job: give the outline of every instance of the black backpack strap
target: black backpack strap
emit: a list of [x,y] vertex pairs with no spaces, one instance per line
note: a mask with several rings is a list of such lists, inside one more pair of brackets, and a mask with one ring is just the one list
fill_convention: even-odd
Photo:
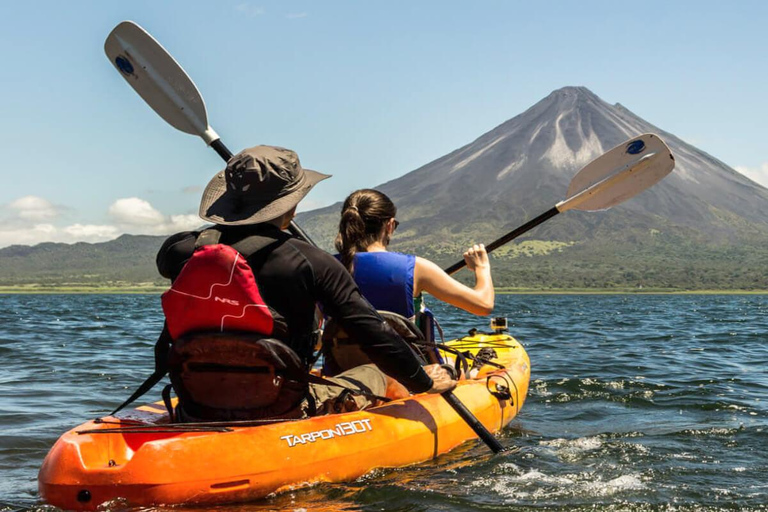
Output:
[[203,246],[208,245],[213,245],[218,244],[221,237],[221,231],[215,228],[210,228],[202,231],[197,237],[195,243],[195,249],[198,249]]
[[[291,238],[290,236],[281,232],[281,236],[258,234],[249,235],[234,243],[228,244],[246,258],[249,258],[261,250],[271,246],[275,243],[284,241]],[[215,226],[204,230],[197,236],[195,243],[195,250],[206,245],[212,245],[221,243],[225,243],[234,236],[229,233],[224,237],[226,241],[222,242],[221,239],[223,234],[219,227]]]
[[171,398],[172,384],[168,384],[163,388],[162,392],[162,396],[164,404],[169,415],[170,423],[176,423],[178,419],[175,414]]
[[154,371],[136,390],[129,398],[113,411],[109,414],[112,416],[145,394],[161,380],[168,373],[168,355],[171,343],[171,337],[165,325],[154,347],[155,363],[155,367]]
[[236,250],[246,258],[250,258],[265,249],[272,246],[282,240],[279,238],[261,235],[251,235],[231,245]]

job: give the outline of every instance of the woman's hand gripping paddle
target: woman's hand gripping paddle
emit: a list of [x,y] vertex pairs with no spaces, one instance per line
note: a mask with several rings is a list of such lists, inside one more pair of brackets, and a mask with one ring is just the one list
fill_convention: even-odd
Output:
[[[108,58],[123,77],[154,111],[172,126],[181,131],[201,137],[206,144],[210,146],[227,162],[233,155],[230,150],[225,146],[216,132],[209,126],[204,101],[194,83],[172,56],[145,30],[133,22],[125,21],[115,27],[105,41],[105,51]],[[314,245],[311,239],[295,222],[291,222],[289,230],[296,236]]]
[[[558,203],[554,207],[516,229],[485,246],[488,253],[504,245],[558,214],[572,209],[586,211],[606,210],[626,200],[651,187],[671,172],[675,165],[675,159],[666,145],[656,134],[644,134],[628,141],[612,149],[591,162],[575,175],[569,186],[566,199]],[[466,265],[462,260],[445,269],[446,274],[454,274]]]

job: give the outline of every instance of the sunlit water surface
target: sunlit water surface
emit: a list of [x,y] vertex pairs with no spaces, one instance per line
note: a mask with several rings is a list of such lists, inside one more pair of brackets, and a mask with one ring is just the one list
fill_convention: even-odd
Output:
[[[502,444],[521,447],[519,453],[491,456],[480,442],[471,442],[433,461],[397,470],[381,470],[353,482],[320,486],[245,505],[218,508],[223,512],[267,510],[461,511],[472,510],[586,510],[633,511],[768,510],[768,296],[669,296],[533,295],[497,297],[496,313],[510,318],[511,333],[524,343],[532,361],[532,380],[528,400],[517,419],[501,434]],[[60,434],[88,418],[102,415],[121,402],[152,370],[152,346],[162,324],[158,295],[0,295],[0,473],[0,502],[42,509],[37,493],[37,471],[45,455]],[[459,337],[472,327],[486,328],[487,320],[432,303],[448,336]]]

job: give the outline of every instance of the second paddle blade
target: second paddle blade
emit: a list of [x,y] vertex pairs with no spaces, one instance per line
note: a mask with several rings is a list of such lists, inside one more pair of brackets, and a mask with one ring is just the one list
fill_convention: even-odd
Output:
[[606,185],[595,193],[587,193],[591,196],[571,208],[586,211],[605,210],[632,197],[655,184],[671,172],[675,165],[674,158],[666,144],[656,134],[643,134],[619,145],[594,160],[580,171],[572,180],[567,193],[567,199],[562,203],[568,203],[569,199],[602,182]]

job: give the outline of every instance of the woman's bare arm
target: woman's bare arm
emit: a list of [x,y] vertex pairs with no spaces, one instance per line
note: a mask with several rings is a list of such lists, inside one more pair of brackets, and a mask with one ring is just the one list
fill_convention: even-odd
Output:
[[439,266],[428,260],[418,257],[416,259],[414,274],[414,296],[424,291],[443,301],[477,315],[488,315],[493,311],[495,297],[488,256],[484,246],[480,244],[472,247],[463,255],[467,264],[467,268],[475,273],[476,283],[474,288],[470,288],[455,280],[443,271]]

